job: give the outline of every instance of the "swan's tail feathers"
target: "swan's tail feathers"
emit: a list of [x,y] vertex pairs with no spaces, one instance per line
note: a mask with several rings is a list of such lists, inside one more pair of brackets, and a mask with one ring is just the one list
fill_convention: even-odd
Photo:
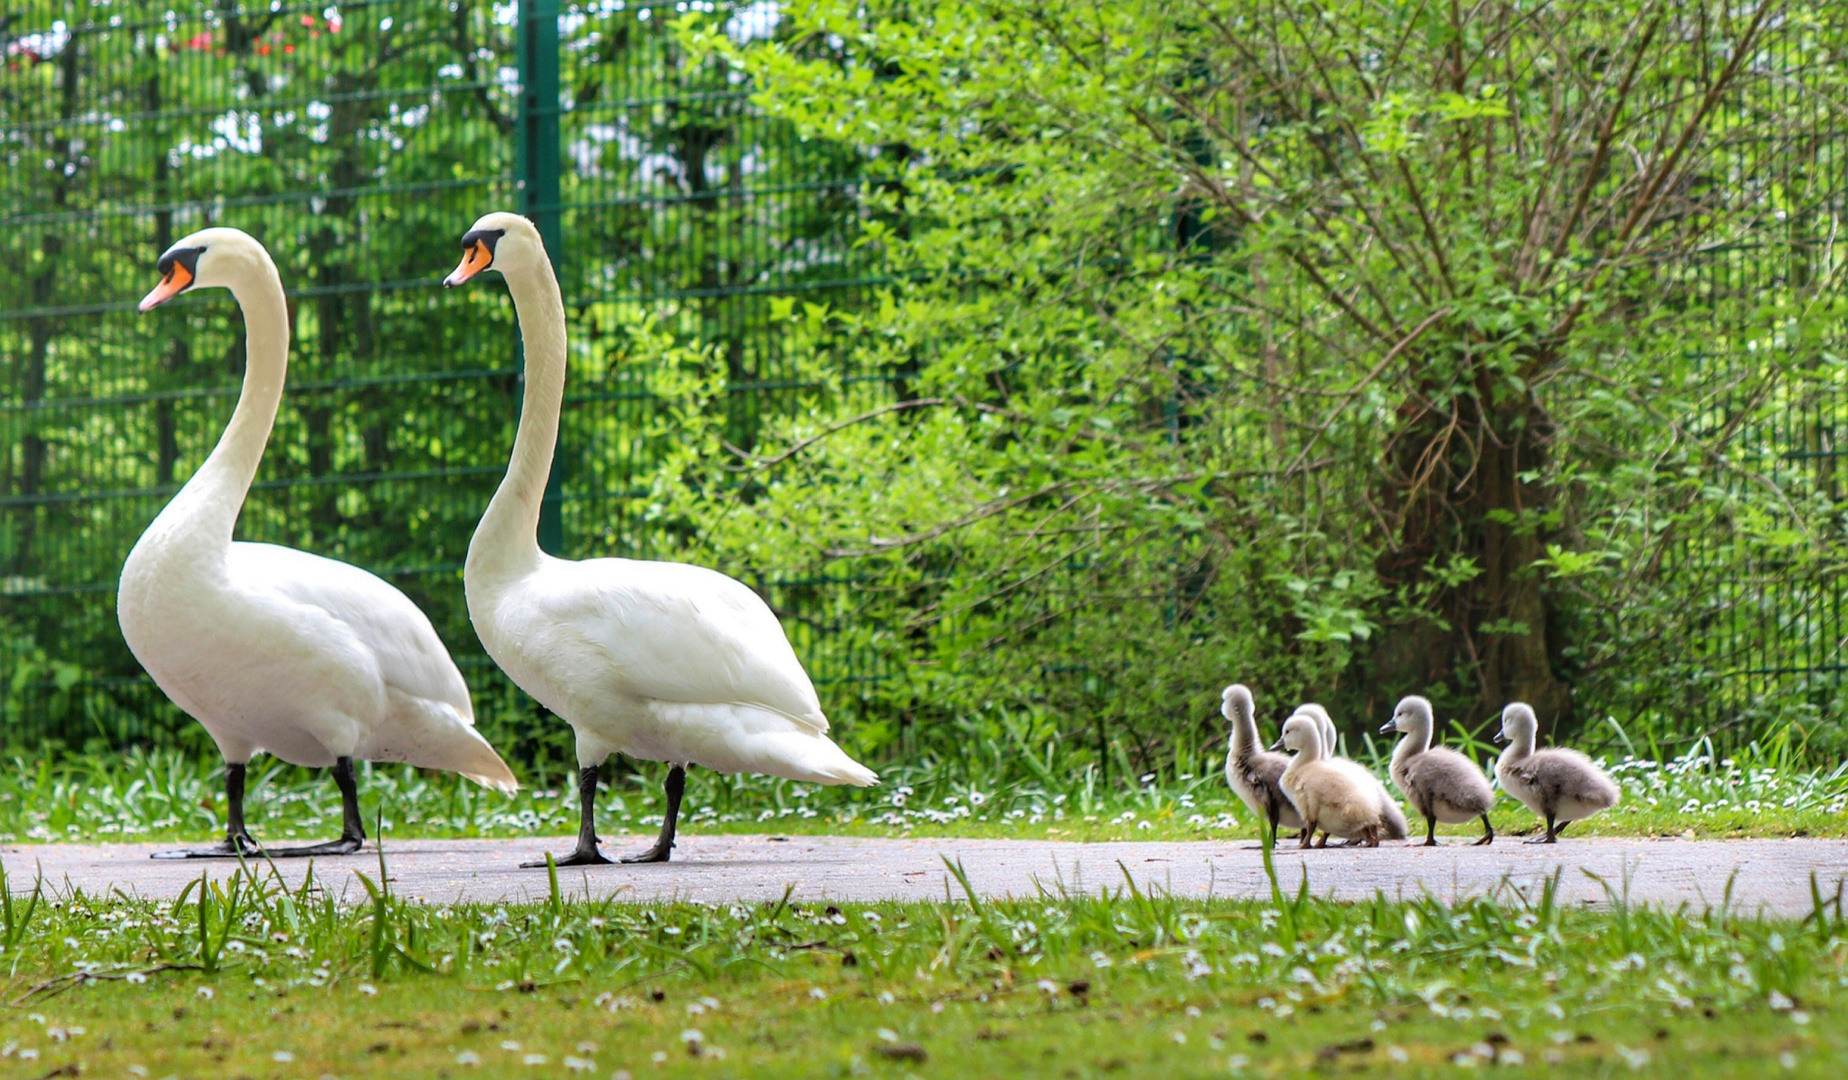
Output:
[[491,759],[492,768],[486,768],[487,762],[483,762],[482,771],[463,771],[458,774],[484,787],[506,794],[515,794],[519,788],[518,782],[510,769],[494,750],[483,741],[483,746],[487,757]]
[[841,748],[825,735],[790,732],[758,737],[756,748],[758,761],[737,770],[760,772],[793,780],[833,786],[846,785],[869,787],[878,784],[877,774],[848,756]]
[[471,738],[453,737],[454,747],[451,755],[458,763],[451,770],[487,788],[507,794],[515,793],[520,786],[510,768],[479,732],[470,726],[464,729]]
[[875,772],[850,758],[835,747],[840,759],[838,763],[831,763],[831,767],[820,782],[837,785],[844,784],[859,787],[877,786],[879,779]]
[[493,790],[512,794],[520,786],[508,765],[466,717],[451,704],[403,695],[397,697],[390,723],[372,734],[371,744],[361,747],[357,755],[366,760],[404,762],[418,767],[453,772]]

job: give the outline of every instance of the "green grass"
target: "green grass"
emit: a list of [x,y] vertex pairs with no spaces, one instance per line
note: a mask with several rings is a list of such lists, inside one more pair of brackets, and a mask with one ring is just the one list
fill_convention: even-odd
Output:
[[1819,895],[1808,919],[1783,921],[1638,909],[1615,885],[1608,909],[1562,911],[1549,890],[1468,900],[1335,904],[1300,895],[1263,902],[1190,902],[1124,889],[1107,896],[929,904],[717,906],[570,901],[557,894],[536,906],[418,906],[375,889],[368,903],[343,907],[310,883],[290,891],[260,868],[223,886],[195,887],[173,904],[28,890],[2,913],[0,1076],[496,1076],[1149,1076],[1282,1076],[1338,1072],[1447,1073],[1495,1062],[1499,1074],[1713,1077],[1747,1073],[1836,1078],[1848,1067],[1848,931],[1839,894]]
[[[1111,840],[1180,840],[1255,835],[1251,817],[1230,793],[1218,768],[1147,775],[1127,783],[1108,783],[1092,768],[1019,777],[928,764],[887,768],[883,786],[869,790],[821,788],[758,777],[722,777],[697,768],[690,774],[684,821],[687,831],[890,836],[955,836]],[[1623,806],[1574,828],[1574,835],[1848,836],[1848,764],[1826,771],[1803,768],[1785,755],[1748,749],[1726,759],[1703,747],[1664,764],[1634,756],[1612,768],[1626,789]],[[220,765],[213,758],[136,752],[121,757],[21,760],[0,771],[0,841],[204,840],[220,835],[224,811]],[[382,817],[388,836],[425,837],[567,835],[576,831],[576,795],[561,775],[527,777],[538,785],[504,797],[448,775],[429,775],[401,766],[364,766],[360,783],[368,821]],[[340,821],[336,791],[325,774],[258,760],[246,806],[250,827],[259,838],[288,840],[333,835]],[[619,776],[599,799],[600,828],[612,832],[648,832],[659,824],[660,792],[656,769]],[[1499,832],[1532,833],[1538,824],[1526,810],[1504,796],[1493,818]]]

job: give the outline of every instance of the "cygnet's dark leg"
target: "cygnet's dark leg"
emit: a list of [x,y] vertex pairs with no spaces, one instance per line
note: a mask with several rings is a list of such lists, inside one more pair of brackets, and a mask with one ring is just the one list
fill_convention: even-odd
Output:
[[156,852],[150,856],[155,859],[217,858],[258,857],[263,854],[258,844],[249,836],[244,821],[243,804],[246,776],[246,763],[227,763],[226,775],[227,817],[226,840],[212,848]]
[[1481,815],[1481,820],[1484,827],[1484,835],[1472,846],[1485,846],[1493,843],[1495,836],[1488,814],[1486,812]]
[[1548,813],[1547,818],[1547,827],[1543,836],[1527,840],[1527,844],[1551,844],[1556,843],[1559,832],[1563,830],[1564,826],[1556,824],[1554,815]]
[[1439,846],[1435,836],[1435,818],[1427,816],[1427,838],[1423,846],[1432,847]]
[[[600,854],[594,823],[594,808],[600,768],[597,764],[579,769],[580,827],[576,848],[570,855],[554,861],[555,866],[597,865],[610,864],[610,860]],[[523,868],[537,868],[547,866],[545,859],[520,863]]]
[[676,834],[677,818],[683,796],[685,783],[685,767],[679,764],[673,764],[664,785],[667,800],[667,806],[659,835],[653,847],[639,854],[622,858],[623,863],[669,862]]
[[333,770],[333,776],[342,798],[343,829],[339,839],[315,845],[267,850],[265,854],[273,858],[328,856],[353,854],[360,851],[366,836],[359,806],[352,757],[338,757]]
[[[1266,805],[1265,818],[1260,827],[1259,844],[1255,847],[1247,848],[1243,850],[1262,850],[1266,845],[1266,836],[1268,836],[1268,846],[1274,850],[1277,845],[1279,838],[1280,817],[1281,807],[1274,801]],[[1268,833],[1264,830],[1268,824]]]

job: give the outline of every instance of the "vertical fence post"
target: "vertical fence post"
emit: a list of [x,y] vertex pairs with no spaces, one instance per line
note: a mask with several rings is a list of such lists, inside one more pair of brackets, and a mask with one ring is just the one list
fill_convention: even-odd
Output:
[[[518,120],[518,186],[520,211],[535,223],[563,286],[565,257],[562,239],[560,196],[560,129],[558,0],[520,0],[519,46],[521,93]],[[562,514],[562,454],[556,452],[542,501],[537,540],[543,551],[558,554],[564,546]]]

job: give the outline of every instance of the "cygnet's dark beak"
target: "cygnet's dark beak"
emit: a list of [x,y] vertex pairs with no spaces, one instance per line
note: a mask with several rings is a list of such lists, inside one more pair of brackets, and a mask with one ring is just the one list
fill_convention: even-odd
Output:
[[1283,739],[1281,737],[1268,748],[1274,752],[1279,751],[1283,751],[1285,747]]
[[1378,730],[1378,734],[1385,735],[1397,732],[1396,720],[1390,720]]
[[1508,741],[1505,730],[1498,730],[1496,734],[1492,737],[1492,743],[1499,745],[1504,744]]

